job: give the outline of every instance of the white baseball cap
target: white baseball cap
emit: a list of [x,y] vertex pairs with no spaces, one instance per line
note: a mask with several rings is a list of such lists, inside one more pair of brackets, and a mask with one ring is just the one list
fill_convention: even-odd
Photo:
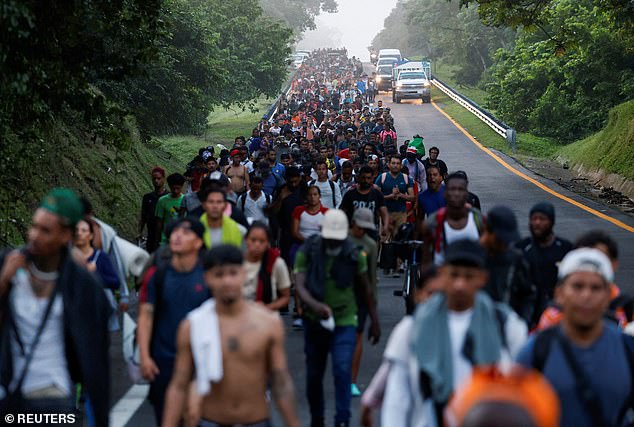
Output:
[[328,209],[324,215],[324,219],[322,225],[321,235],[323,239],[343,240],[347,238],[349,226],[347,216],[342,210],[336,209]]
[[592,272],[600,275],[606,282],[611,283],[613,280],[613,270],[609,259],[604,253],[597,249],[591,248],[579,248],[568,253],[563,259],[559,265],[558,278],[563,279],[573,273],[580,272]]

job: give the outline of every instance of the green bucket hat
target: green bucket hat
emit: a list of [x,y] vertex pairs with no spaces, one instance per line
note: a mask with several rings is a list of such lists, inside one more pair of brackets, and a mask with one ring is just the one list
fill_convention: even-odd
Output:
[[39,207],[48,211],[60,217],[65,224],[70,226],[74,226],[84,217],[84,208],[77,194],[72,190],[65,188],[53,188],[42,200]]

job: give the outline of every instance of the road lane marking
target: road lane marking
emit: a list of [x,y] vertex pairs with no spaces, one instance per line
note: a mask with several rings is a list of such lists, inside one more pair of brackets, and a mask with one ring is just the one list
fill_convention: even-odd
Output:
[[585,205],[562,194],[561,194],[511,166],[501,158],[479,142],[451,117],[444,111],[432,100],[432,105],[449,120],[473,143],[480,149],[499,163],[505,168],[521,178],[531,183],[546,192],[591,214],[609,222],[624,230],[634,233],[634,227],[628,225],[612,217],[598,211]]
[[143,403],[147,397],[149,389],[149,385],[133,385],[126,393],[116,404],[110,411],[110,425],[113,427],[124,427]]

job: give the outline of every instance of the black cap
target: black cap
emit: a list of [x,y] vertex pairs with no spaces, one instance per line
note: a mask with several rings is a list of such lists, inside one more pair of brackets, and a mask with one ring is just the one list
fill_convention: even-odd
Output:
[[529,218],[535,213],[539,212],[545,215],[550,219],[553,224],[555,223],[555,209],[553,205],[547,202],[541,202],[534,205],[531,209],[529,214]]
[[203,224],[194,216],[187,216],[189,217],[175,219],[168,224],[166,231],[166,236],[170,236],[172,232],[178,228],[183,228],[188,229],[192,231],[202,240],[205,232],[205,228]]
[[445,263],[452,265],[464,265],[473,266],[481,268],[484,268],[485,264],[485,251],[480,245],[478,241],[465,239],[453,242],[446,247],[445,252]]
[[515,215],[511,210],[511,209],[505,206],[495,206],[488,212],[486,220],[487,228],[490,231],[495,234],[496,237],[508,245],[520,239],[517,222]]

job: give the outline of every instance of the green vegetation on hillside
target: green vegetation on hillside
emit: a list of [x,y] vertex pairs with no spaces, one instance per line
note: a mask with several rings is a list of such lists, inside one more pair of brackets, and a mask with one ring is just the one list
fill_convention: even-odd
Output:
[[630,179],[634,179],[634,100],[615,107],[610,111],[607,125],[603,130],[580,141],[570,144],[558,151],[561,156],[569,159],[572,164],[581,164],[590,168],[600,168],[611,173],[615,173]]
[[182,172],[183,163],[157,145],[142,143],[137,136],[132,137],[127,149],[120,149],[98,142],[91,142],[90,135],[57,123],[42,132],[43,137],[34,156],[34,162],[21,176],[9,177],[10,186],[0,186],[0,246],[7,244],[17,245],[23,242],[33,212],[40,200],[53,186],[72,187],[91,202],[98,217],[112,224],[124,237],[132,239],[136,236],[142,195],[152,189],[149,172],[152,166],[158,165],[166,169],[167,173]]

